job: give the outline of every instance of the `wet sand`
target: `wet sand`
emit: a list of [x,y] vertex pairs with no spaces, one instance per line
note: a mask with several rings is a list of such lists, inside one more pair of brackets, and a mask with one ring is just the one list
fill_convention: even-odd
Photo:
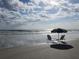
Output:
[[78,40],[74,40],[67,42],[68,44],[73,46],[73,48],[72,49],[62,50],[49,47],[51,46],[47,44],[46,46],[46,44],[37,46],[24,47],[26,46],[22,47],[12,48],[0,49],[0,59],[79,59],[79,38]]

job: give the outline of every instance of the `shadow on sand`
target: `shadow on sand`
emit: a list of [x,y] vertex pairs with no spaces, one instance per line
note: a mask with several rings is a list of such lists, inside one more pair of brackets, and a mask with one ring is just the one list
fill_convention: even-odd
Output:
[[49,46],[52,48],[63,50],[66,50],[74,48],[74,47],[68,44],[53,44]]

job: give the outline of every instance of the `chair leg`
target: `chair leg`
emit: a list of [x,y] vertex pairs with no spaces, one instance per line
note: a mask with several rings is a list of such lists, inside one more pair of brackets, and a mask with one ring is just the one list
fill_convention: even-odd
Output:
[[66,44],[68,43],[61,41],[61,43]]

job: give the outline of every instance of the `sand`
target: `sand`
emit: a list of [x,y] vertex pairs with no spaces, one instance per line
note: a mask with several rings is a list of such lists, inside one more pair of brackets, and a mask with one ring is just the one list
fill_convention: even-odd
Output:
[[50,48],[50,45],[47,44],[46,46],[46,44],[37,46],[25,47],[24,45],[24,47],[10,48],[4,49],[0,49],[0,59],[79,59],[79,39],[77,40],[75,40],[67,42],[68,44],[73,46],[75,48],[62,50],[60,49]]

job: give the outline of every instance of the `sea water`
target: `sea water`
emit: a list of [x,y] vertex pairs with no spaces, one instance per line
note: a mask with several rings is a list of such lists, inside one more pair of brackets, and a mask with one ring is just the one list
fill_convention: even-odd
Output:
[[[0,48],[8,48],[22,46],[30,46],[34,45],[47,44],[47,39],[48,41],[47,36],[48,35],[50,35],[51,36],[53,40],[57,38],[58,38],[58,34],[57,33],[50,33],[50,31],[45,31],[33,32],[23,31],[25,32],[21,31],[23,32],[13,31],[0,31]],[[70,41],[71,40],[75,40],[79,38],[79,31],[69,31],[69,32],[65,34],[66,33],[64,33],[66,36],[65,35],[65,40]],[[64,34],[63,33],[61,33],[59,34],[61,38],[61,34],[62,35]]]

